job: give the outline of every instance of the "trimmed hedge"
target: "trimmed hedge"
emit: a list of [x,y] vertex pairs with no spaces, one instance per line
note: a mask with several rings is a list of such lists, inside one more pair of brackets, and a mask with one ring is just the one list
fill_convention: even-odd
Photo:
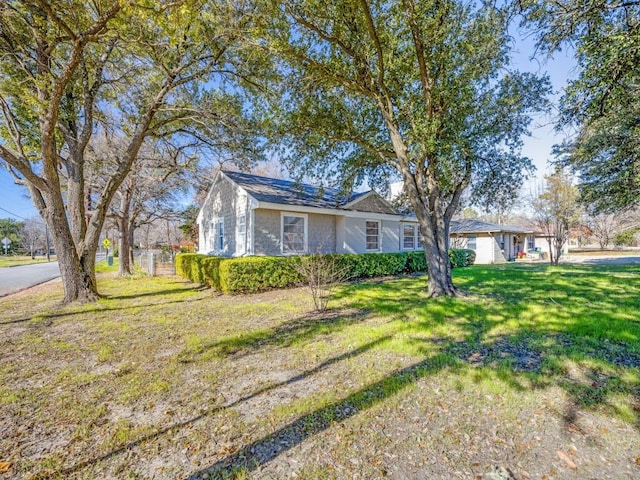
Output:
[[413,251],[407,252],[407,261],[406,270],[408,273],[419,272],[427,272],[427,263],[425,253],[422,249],[421,251]]
[[395,275],[405,271],[407,263],[407,253],[367,253],[363,254],[336,254],[339,261],[339,266],[345,270],[345,279],[349,280],[361,278],[367,278],[390,275]]
[[195,283],[205,284],[217,290],[221,290],[220,273],[220,264],[224,259],[220,257],[207,256],[200,254],[187,253],[176,255],[176,274],[188,279]]
[[276,288],[282,288],[302,284],[304,279],[296,268],[296,263],[300,263],[298,257],[248,257],[225,259],[220,262],[219,274],[220,280],[220,290],[224,293],[251,293]]
[[476,255],[476,251],[469,249],[449,249],[448,253],[452,268],[465,267],[472,265],[475,261]]
[[[187,253],[176,255],[176,273],[196,283],[205,284],[216,290],[229,294],[252,293],[277,288],[282,288],[304,284],[304,279],[298,268],[300,258],[296,256],[284,257],[254,257],[226,258]],[[340,254],[330,254],[338,259],[338,265],[345,270],[345,279],[351,280],[363,278],[427,271],[427,261],[423,251],[392,253]],[[453,268],[471,265],[475,259],[475,252],[471,250],[450,249],[448,254]]]

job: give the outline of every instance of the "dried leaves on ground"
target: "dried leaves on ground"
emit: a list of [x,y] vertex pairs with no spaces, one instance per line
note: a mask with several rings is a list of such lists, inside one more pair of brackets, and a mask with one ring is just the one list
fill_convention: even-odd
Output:
[[[640,478],[640,367],[639,326],[633,311],[640,290],[636,272],[630,268],[605,272],[594,267],[567,267],[555,270],[552,278],[544,267],[506,269],[495,267],[457,272],[456,282],[470,294],[466,298],[426,300],[425,278],[386,279],[341,287],[327,312],[315,314],[306,289],[275,291],[249,296],[225,297],[173,278],[100,278],[104,298],[94,304],[60,306],[61,284],[54,282],[0,300],[0,432],[0,479],[11,478],[336,478],[525,479]],[[538,295],[532,285],[546,277],[546,290]],[[549,295],[559,300],[564,311],[547,303]]]

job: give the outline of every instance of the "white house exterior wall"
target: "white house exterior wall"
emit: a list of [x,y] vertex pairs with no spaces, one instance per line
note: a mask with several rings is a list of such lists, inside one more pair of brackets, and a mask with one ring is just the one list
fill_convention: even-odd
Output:
[[485,234],[478,234],[476,237],[476,255],[475,264],[490,264],[500,260],[496,256],[496,246],[498,253],[501,253],[493,236]]
[[[545,252],[548,254],[550,250],[549,243],[547,237],[539,236],[535,236],[534,239],[535,244],[535,248],[539,248],[541,252]],[[568,254],[569,250],[569,245],[566,241],[562,249],[562,254]]]
[[[244,191],[222,175],[218,175],[216,181],[209,194],[198,218],[199,232],[199,251],[203,253],[213,252],[217,255],[223,255],[228,256],[242,254],[247,252],[246,243],[240,246],[241,240],[237,226],[238,216],[245,215],[246,229],[250,229],[248,202],[248,197]],[[224,222],[224,238],[222,251],[218,250],[217,240],[217,230],[212,232],[211,225],[220,220]],[[245,233],[245,242],[249,241],[249,235]]]
[[[505,256],[505,252],[501,247],[499,240],[499,236],[502,234],[493,234],[491,238],[492,238],[493,242],[493,260],[490,262],[485,262],[487,263],[502,263],[508,260]],[[507,244],[506,233],[505,236],[505,248]],[[478,263],[484,263],[484,262],[475,262]]]
[[336,253],[336,216],[320,214],[308,214],[308,251],[311,253]]
[[373,218],[369,219],[365,218],[342,217],[337,222],[339,226],[337,238],[337,246],[336,251],[339,253],[371,253],[372,251],[366,249],[366,221],[373,221],[379,222],[380,226],[380,245],[382,248],[376,251],[383,252],[396,252],[400,251],[400,221],[384,220]]
[[281,255],[280,240],[281,212],[276,210],[260,209],[254,210],[254,224],[253,228],[254,240],[254,255]]
[[400,236],[400,222],[396,221],[382,221],[383,226],[382,231],[383,231],[382,238],[382,252],[396,252],[401,251]]

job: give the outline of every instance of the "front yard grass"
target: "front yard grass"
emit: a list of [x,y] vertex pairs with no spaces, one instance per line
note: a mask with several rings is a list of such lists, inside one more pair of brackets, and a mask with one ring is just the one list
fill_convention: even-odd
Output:
[[[0,267],[7,267],[24,265],[38,263],[44,263],[48,261],[46,256],[37,256],[33,258],[28,255],[0,255]],[[56,261],[56,255],[51,255],[51,261]]]
[[177,278],[100,277],[100,290],[106,297],[93,304],[59,307],[60,284],[50,284],[0,299],[0,413],[0,461],[12,462],[10,474],[18,478],[304,478],[640,478],[640,267],[501,265],[456,269],[454,283],[467,292],[467,297],[427,300],[425,278],[385,279],[341,286],[327,313],[315,314],[305,288],[231,297],[200,289]]

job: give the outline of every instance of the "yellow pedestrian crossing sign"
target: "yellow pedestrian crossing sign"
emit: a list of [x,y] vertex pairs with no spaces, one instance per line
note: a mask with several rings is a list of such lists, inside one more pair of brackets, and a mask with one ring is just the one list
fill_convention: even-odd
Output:
[[106,237],[103,241],[103,245],[105,249],[108,249],[111,243],[109,239],[107,238]]

